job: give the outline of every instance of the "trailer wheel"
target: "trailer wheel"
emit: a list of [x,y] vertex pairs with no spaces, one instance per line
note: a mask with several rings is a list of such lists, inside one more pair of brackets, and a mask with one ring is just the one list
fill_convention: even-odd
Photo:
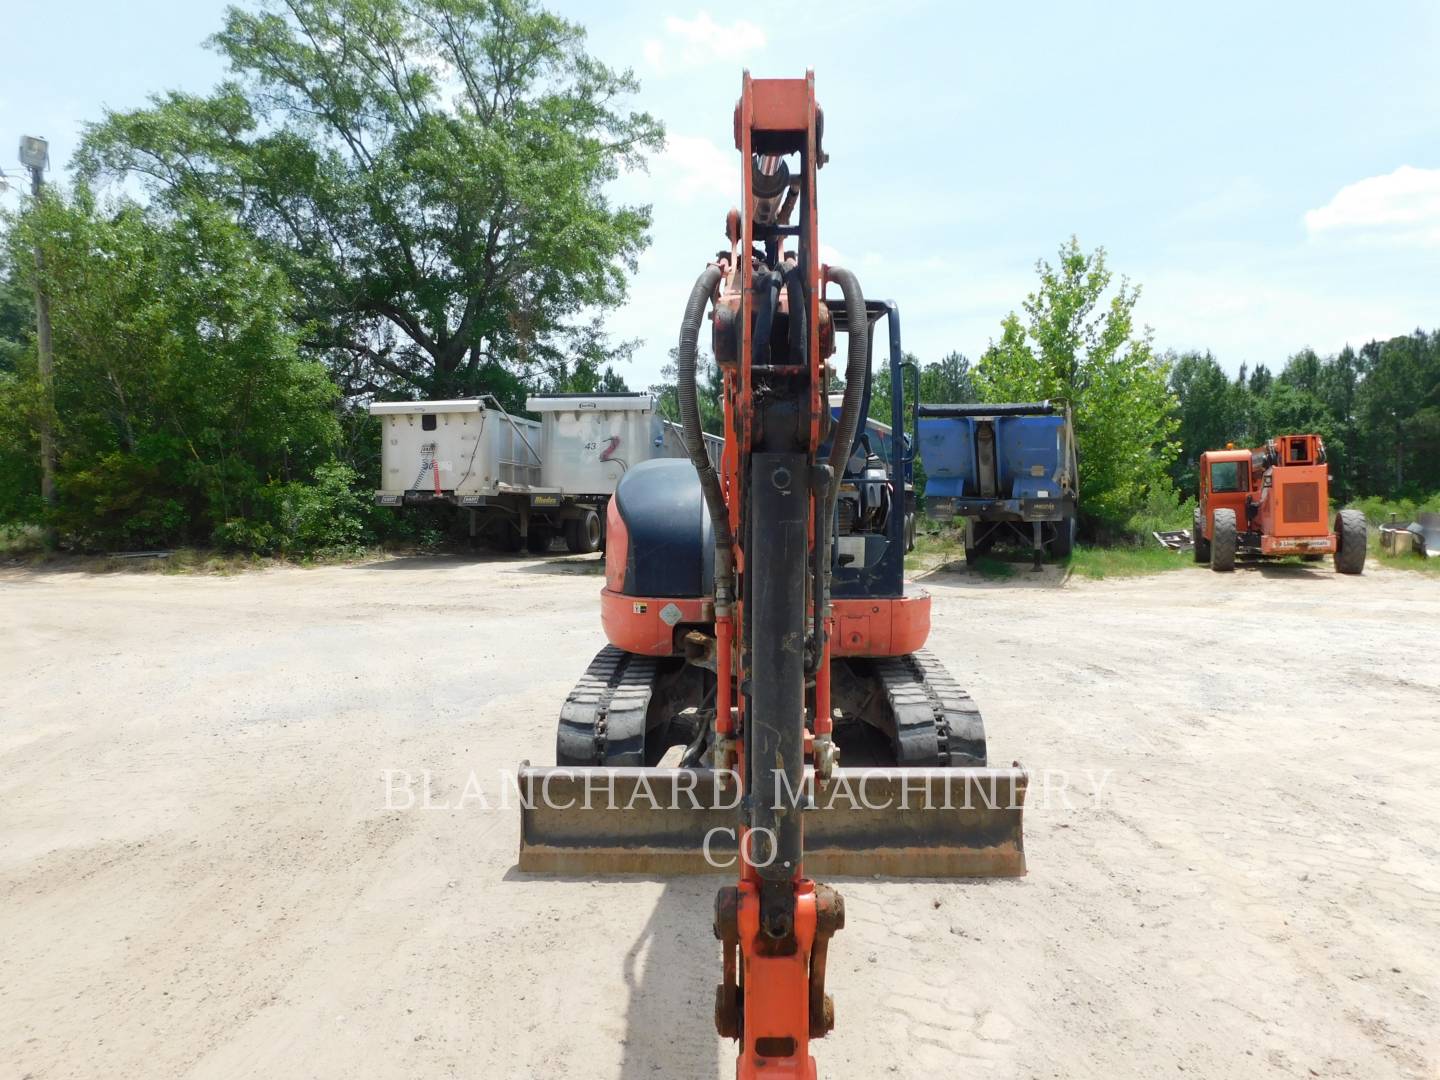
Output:
[[1235,512],[1231,509],[1216,509],[1213,518],[1213,532],[1211,544],[1211,568],[1218,572],[1228,572],[1234,570],[1237,547],[1237,529]]
[[501,551],[507,553],[517,553],[523,548],[523,542],[518,524],[510,520],[501,520],[492,534],[495,546]]
[[1209,562],[1211,558],[1211,541],[1204,536],[1203,529],[1203,519],[1198,507],[1193,516],[1192,532],[1194,556],[1195,562],[1202,565]]
[[993,524],[967,520],[966,534],[965,555],[967,565],[972,566],[984,555],[989,553],[993,548],[995,536],[995,528]]
[[1351,509],[1341,510],[1337,517],[1335,527],[1337,544],[1334,561],[1336,571],[1345,574],[1362,574],[1364,566],[1367,543],[1367,523],[1362,511]]
[[527,535],[526,546],[528,551],[535,554],[544,554],[549,551],[555,534],[551,526],[541,525],[532,525]]
[[1055,557],[1063,559],[1072,556],[1076,534],[1076,519],[1072,517],[1067,517],[1054,524],[1054,536],[1051,546],[1051,552]]
[[917,516],[913,510],[906,514],[904,529],[905,551],[907,553],[913,552],[916,542],[916,538],[917,524],[916,520]]
[[596,551],[600,542],[600,526],[598,513],[587,510],[581,517],[568,520],[564,523],[565,537],[567,548],[572,554],[586,554]]

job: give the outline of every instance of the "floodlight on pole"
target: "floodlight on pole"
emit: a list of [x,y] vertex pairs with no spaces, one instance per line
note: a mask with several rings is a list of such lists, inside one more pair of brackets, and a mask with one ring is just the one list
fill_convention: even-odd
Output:
[[28,136],[22,136],[19,145],[19,159],[21,164],[32,170],[45,170],[48,166],[48,141],[42,137]]

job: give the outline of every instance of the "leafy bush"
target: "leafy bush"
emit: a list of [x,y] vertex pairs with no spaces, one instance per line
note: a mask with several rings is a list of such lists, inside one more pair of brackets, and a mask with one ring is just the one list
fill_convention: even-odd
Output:
[[1013,312],[1003,320],[1001,340],[992,342],[979,363],[974,380],[982,400],[991,402],[1054,399],[1071,405],[1079,455],[1080,513],[1103,528],[1113,528],[1141,511],[1152,492],[1163,491],[1172,485],[1166,466],[1180,447],[1172,439],[1179,425],[1173,413],[1175,401],[1167,385],[1167,362],[1154,354],[1150,329],[1136,327],[1133,316],[1139,290],[1123,278],[1110,300],[1105,300],[1112,279],[1102,247],[1086,254],[1073,236],[1060,250],[1057,266],[1042,260],[1037,266],[1041,285],[1023,301],[1024,318]]
[[1152,533],[1188,528],[1192,526],[1196,503],[1194,498],[1172,490],[1152,489],[1141,507],[1127,521],[1125,531],[1132,539],[1139,542],[1142,546],[1155,544]]
[[1387,499],[1377,496],[1368,497],[1354,501],[1350,505],[1363,511],[1368,521],[1376,526],[1386,523],[1391,519],[1392,513],[1401,523],[1413,521],[1421,512],[1440,512],[1440,491],[1426,498],[1418,499]]
[[370,502],[355,487],[357,476],[354,470],[342,464],[333,462],[317,467],[313,483],[290,483],[276,486],[267,492],[274,542],[280,554],[335,554],[357,550],[373,540],[374,532]]
[[39,507],[36,431],[43,407],[32,350],[22,355],[14,373],[0,377],[0,470],[19,479],[0,481],[0,520],[51,524],[69,548],[108,550],[218,543],[227,548],[260,552],[355,546],[367,519],[354,511],[353,472],[333,464],[341,433],[335,412],[338,392],[321,363],[302,359],[289,315],[295,300],[284,277],[262,259],[255,245],[224,212],[209,204],[191,203],[169,218],[127,203],[103,212],[83,189],[70,197],[52,192],[12,221],[7,240],[9,266],[22,275],[35,273],[27,252],[38,240],[45,254],[45,286],[51,299],[55,363],[53,422],[58,447],[55,508]]

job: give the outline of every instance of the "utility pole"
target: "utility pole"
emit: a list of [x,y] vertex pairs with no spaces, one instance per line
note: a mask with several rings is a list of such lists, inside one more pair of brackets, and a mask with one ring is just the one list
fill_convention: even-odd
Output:
[[[47,511],[55,506],[55,454],[53,429],[54,385],[52,338],[48,298],[44,283],[44,255],[38,236],[34,250],[38,364],[42,396],[39,426],[42,495]],[[43,173],[48,164],[48,143],[45,139],[31,136],[22,136],[19,148],[19,162],[30,170],[32,179],[32,194],[37,205],[43,192]],[[53,546],[53,534],[48,525],[45,531],[47,546]]]

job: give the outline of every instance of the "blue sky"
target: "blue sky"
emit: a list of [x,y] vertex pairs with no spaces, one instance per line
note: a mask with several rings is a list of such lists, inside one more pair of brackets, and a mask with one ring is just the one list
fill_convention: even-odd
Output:
[[[1139,312],[1162,348],[1210,348],[1231,371],[1244,362],[1272,365],[1306,344],[1323,352],[1440,321],[1440,3],[1248,3],[944,4],[907,0],[769,5],[579,3],[557,0],[549,6],[588,27],[591,51],[614,66],[633,66],[643,85],[636,103],[664,120],[671,142],[648,169],[617,184],[617,197],[654,205],[655,229],[626,307],[610,319],[616,334],[646,342],[624,373],[633,386],[651,382],[673,341],[689,283],[721,242],[725,212],[738,195],[739,163],[731,141],[731,113],[743,66],[768,77],[815,71],[831,160],[820,176],[820,228],[830,258],[857,272],[867,293],[899,301],[907,346],[927,361],[955,348],[975,358],[1034,283],[1033,265],[1074,232],[1085,246],[1105,245],[1112,268],[1144,286]],[[10,0],[0,21],[9,44],[0,71],[0,140],[12,147],[22,132],[48,136],[55,165],[64,168],[83,121],[166,88],[205,89],[224,73],[200,42],[218,26],[224,3],[90,0]]]

